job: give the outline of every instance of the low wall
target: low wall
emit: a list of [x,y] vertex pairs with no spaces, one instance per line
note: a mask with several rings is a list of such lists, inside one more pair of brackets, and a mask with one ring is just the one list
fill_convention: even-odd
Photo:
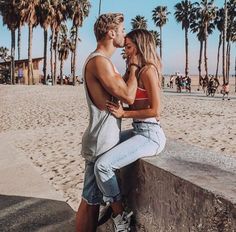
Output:
[[[134,210],[135,220],[135,226],[131,231],[166,232],[172,231],[175,232],[193,232],[197,231],[206,232],[232,232],[236,231],[236,158],[220,154],[216,154],[197,147],[191,146],[175,141],[169,140],[164,152],[159,156],[141,160],[123,169],[121,173],[122,187],[124,193],[127,199],[127,203],[130,209]],[[109,224],[102,226],[99,231],[112,231]]]

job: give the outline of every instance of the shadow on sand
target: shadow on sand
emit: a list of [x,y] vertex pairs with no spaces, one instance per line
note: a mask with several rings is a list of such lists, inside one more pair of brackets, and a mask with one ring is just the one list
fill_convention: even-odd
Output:
[[75,232],[75,213],[68,204],[62,201],[58,201],[54,200],[28,197],[0,195],[0,231],[5,232],[54,232],[58,231],[63,232]]

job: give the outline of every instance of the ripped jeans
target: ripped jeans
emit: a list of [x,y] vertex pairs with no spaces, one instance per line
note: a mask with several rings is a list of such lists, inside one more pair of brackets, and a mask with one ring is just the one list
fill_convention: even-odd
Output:
[[121,168],[143,157],[152,156],[160,153],[164,148],[166,142],[166,138],[161,126],[157,123],[133,122],[133,129],[122,132],[121,137],[121,143],[99,157],[96,162],[94,166],[94,172],[96,179],[96,183],[102,194],[104,202],[115,202],[121,200],[121,194],[117,179],[115,173],[116,170]]

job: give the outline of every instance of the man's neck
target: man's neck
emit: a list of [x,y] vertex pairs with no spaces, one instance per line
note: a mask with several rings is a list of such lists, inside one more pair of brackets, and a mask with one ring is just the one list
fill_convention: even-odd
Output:
[[114,44],[112,44],[108,42],[106,44],[105,40],[104,42],[98,42],[97,47],[95,51],[95,52],[99,52],[106,56],[106,57],[110,58],[112,56],[116,49],[113,45]]

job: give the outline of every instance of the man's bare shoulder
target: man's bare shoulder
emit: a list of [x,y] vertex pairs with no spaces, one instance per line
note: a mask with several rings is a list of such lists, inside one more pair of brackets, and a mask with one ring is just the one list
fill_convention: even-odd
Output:
[[102,83],[106,82],[110,79],[112,80],[116,74],[114,67],[109,59],[105,57],[101,56],[97,56],[93,58],[89,61],[89,62],[86,69],[86,72],[95,77]]
[[112,66],[111,62],[108,58],[101,56],[95,56],[97,57],[93,57],[88,63],[87,66],[87,70],[91,71],[91,72],[95,71],[99,71],[101,69],[111,68]]

